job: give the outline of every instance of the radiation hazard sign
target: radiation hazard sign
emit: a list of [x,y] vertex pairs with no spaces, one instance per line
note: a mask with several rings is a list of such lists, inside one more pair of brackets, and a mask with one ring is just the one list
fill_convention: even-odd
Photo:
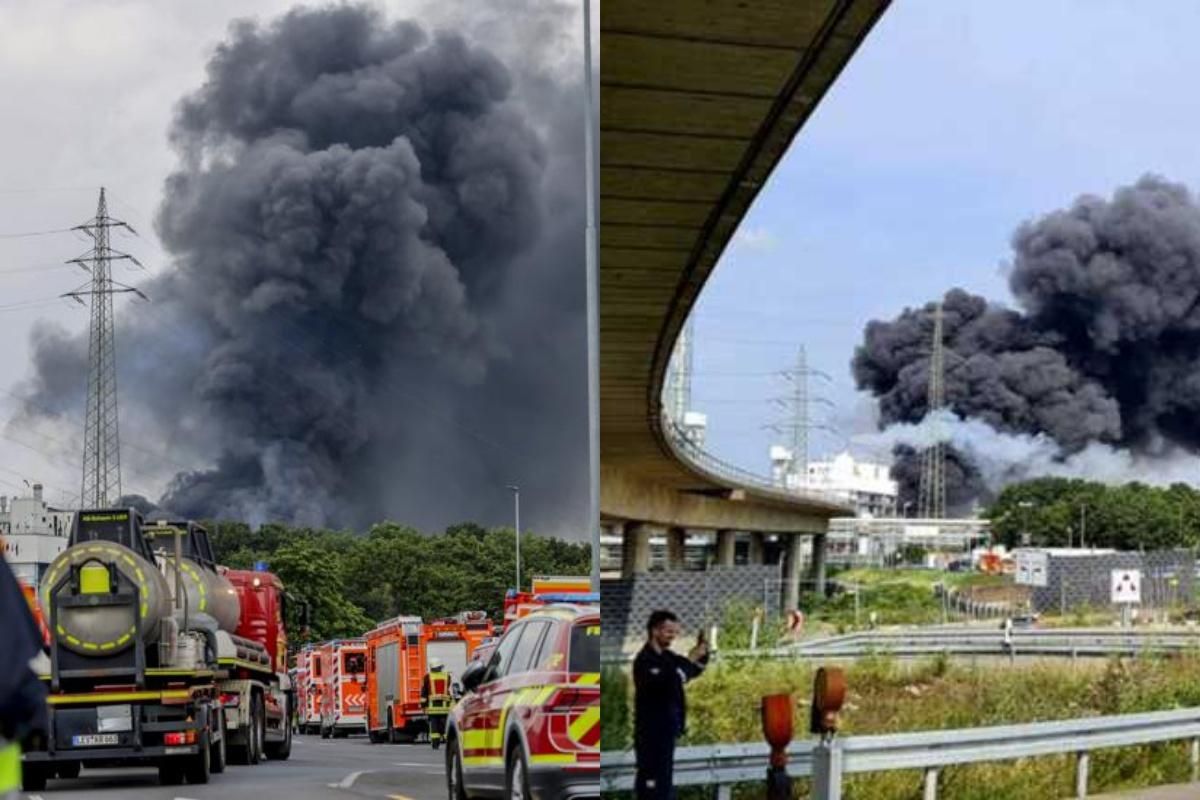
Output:
[[1141,575],[1139,570],[1111,570],[1111,602],[1115,604],[1140,604],[1140,591]]

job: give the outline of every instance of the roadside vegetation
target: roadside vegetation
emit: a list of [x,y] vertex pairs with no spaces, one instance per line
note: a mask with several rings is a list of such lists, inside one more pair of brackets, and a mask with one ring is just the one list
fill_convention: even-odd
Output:
[[[1082,661],[1074,665],[1048,661],[1025,666],[981,667],[940,658],[904,663],[887,658],[863,658],[846,667],[850,692],[841,716],[844,735],[973,727],[1169,709],[1200,704],[1200,655],[1172,659],[1152,658]],[[806,662],[763,661],[716,664],[688,689],[689,731],[680,746],[762,741],[759,700],[763,695],[784,692],[794,694],[797,737],[805,735],[815,666]],[[1061,756],[948,768],[941,773],[939,796],[950,800],[1042,800],[1073,795],[1073,757]],[[1191,779],[1186,741],[1145,747],[1097,751],[1092,754],[1090,789],[1095,792]],[[609,667],[603,675],[602,712],[602,750],[624,750],[632,746],[631,690],[625,670]],[[911,770],[849,777],[845,795],[848,800],[906,800],[920,796],[921,775]],[[734,791],[737,798],[762,797],[762,785],[747,785]],[[680,790],[683,800],[709,796],[705,793]],[[808,783],[798,780],[803,797]]]

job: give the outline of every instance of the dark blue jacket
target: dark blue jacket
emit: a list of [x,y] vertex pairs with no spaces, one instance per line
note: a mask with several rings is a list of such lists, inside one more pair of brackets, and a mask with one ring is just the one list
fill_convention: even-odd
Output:
[[0,737],[10,740],[20,740],[33,731],[43,732],[47,729],[46,689],[28,665],[43,647],[42,638],[24,595],[7,562],[0,555]]
[[684,684],[703,673],[703,666],[669,650],[657,652],[647,643],[635,658],[633,669],[635,692],[635,743],[639,748],[669,741],[672,747],[676,738],[684,732],[686,725],[686,705]]

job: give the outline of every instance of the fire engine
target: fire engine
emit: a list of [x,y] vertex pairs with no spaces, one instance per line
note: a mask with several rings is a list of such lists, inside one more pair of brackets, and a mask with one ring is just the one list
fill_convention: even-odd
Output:
[[422,619],[415,616],[399,616],[382,623],[365,635],[367,650],[367,729],[371,743],[413,741],[423,731],[426,721],[420,698],[420,685],[426,670],[421,643]]
[[454,680],[466,670],[477,646],[494,635],[494,626],[484,611],[473,611],[427,622],[418,617],[398,617],[382,624],[366,635],[368,654],[367,706],[368,732],[372,743],[413,741],[428,730],[428,723],[419,692],[431,658],[439,658]]
[[504,608],[504,630],[508,629],[515,621],[549,604],[562,603],[582,603],[586,604],[599,603],[599,595],[592,592],[589,577],[563,576],[553,577],[539,576],[532,579],[531,591],[527,592],[511,589],[506,594]]
[[302,677],[297,690],[298,723],[300,732],[306,734],[319,733],[321,720],[322,674],[319,645],[307,644],[297,654],[297,668]]
[[366,662],[367,647],[364,638],[328,641],[319,648],[319,657],[321,666],[320,733],[322,738],[336,737],[341,738],[353,733],[360,733],[365,730],[367,689]]

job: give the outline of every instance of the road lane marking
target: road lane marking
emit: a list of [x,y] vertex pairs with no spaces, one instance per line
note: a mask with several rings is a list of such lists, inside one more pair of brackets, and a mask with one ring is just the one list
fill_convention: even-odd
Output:
[[350,789],[360,776],[367,771],[358,771],[350,774],[343,778],[342,781],[336,784],[328,784],[329,788],[346,789]]

